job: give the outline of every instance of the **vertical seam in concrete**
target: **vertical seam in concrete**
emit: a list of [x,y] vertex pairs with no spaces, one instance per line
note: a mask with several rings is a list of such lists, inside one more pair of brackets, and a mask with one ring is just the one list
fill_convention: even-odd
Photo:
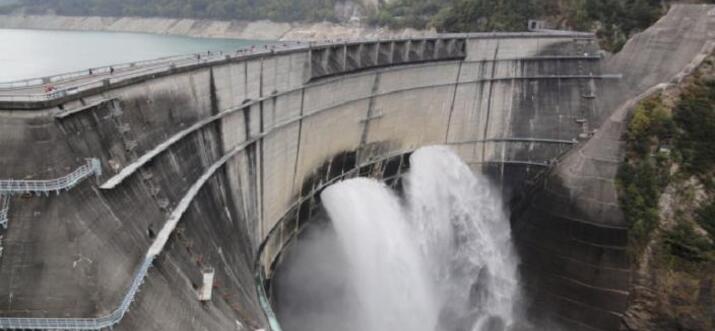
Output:
[[[231,184],[229,173],[229,167],[225,166],[222,169],[224,177],[226,180],[226,185],[221,185],[220,180],[218,187],[226,201],[223,202],[229,211],[230,221],[231,224],[238,224],[239,212],[235,202],[236,201]],[[216,91],[216,85],[213,67],[210,67],[210,95],[212,115],[214,115],[220,112],[218,103],[218,99]],[[224,119],[216,121],[216,126],[219,154],[220,156],[227,152],[224,137]],[[240,188],[240,175],[238,176],[239,190]]]
[[[264,74],[264,57],[261,57],[260,60],[259,80],[259,98],[262,98],[264,94],[263,91],[263,86],[264,82],[263,78]],[[263,131],[263,127],[262,124],[261,125],[261,132]],[[261,118],[261,123],[262,123],[262,117]],[[262,104],[261,102],[261,106],[262,108]]]
[[209,86],[210,106],[211,114],[214,115],[220,112],[219,111],[217,96],[216,92],[214,72],[213,67],[209,67]]
[[[502,141],[501,146],[501,153],[500,158],[502,161],[499,165],[499,183],[501,190],[502,196],[505,196],[506,188],[504,184],[506,163],[506,155],[508,143]],[[511,100],[509,108],[505,122],[511,124],[511,117],[513,113],[514,103],[515,87],[517,83],[516,80],[511,80]],[[523,73],[523,62],[521,62],[521,69]],[[525,169],[529,169],[528,165]],[[516,74],[512,75],[516,77]]]
[[244,61],[243,63],[244,71],[244,89],[243,93],[244,99],[248,99],[248,61]]
[[[263,170],[264,162],[264,138],[262,137],[257,141],[257,145],[256,149],[258,153],[259,166],[257,168],[259,171],[259,199],[260,197],[259,206],[259,218],[261,239],[264,237],[264,195],[264,168]],[[259,83],[259,98],[263,98],[263,56],[260,60]],[[264,132],[263,109],[263,100],[259,104],[259,129],[262,134]]]
[[[487,138],[488,129],[490,116],[492,101],[492,96],[495,82],[490,80],[490,84],[487,101],[487,109],[483,135],[482,139],[486,140]],[[499,41],[497,39],[493,58],[492,65],[491,79],[493,80],[495,76],[497,63],[496,64],[496,60],[498,55],[499,47]],[[486,142],[482,146],[482,162],[484,162],[486,158],[485,156],[486,150]]]
[[295,188],[297,177],[297,173],[299,157],[301,149],[300,150],[301,145],[302,133],[302,126],[304,110],[304,102],[305,88],[301,89],[300,113],[300,118],[298,122],[298,134],[295,160],[294,167],[293,179],[292,183],[291,192],[295,192]]
[[391,40],[390,45],[389,56],[387,66],[388,64],[390,65],[394,63],[395,46],[395,42]]
[[308,68],[307,73],[307,78],[305,72],[303,73],[302,82],[303,80],[303,85],[311,79],[313,75],[313,53],[312,44],[309,44],[308,49],[308,59],[307,63]]
[[374,65],[377,66],[379,65],[380,44],[379,42],[378,42],[375,43],[374,61]]
[[[209,84],[210,96],[210,100],[211,114],[214,115],[220,112],[218,103],[218,99],[216,91],[215,79],[213,67],[210,67],[209,76],[210,81]],[[218,142],[220,151],[220,155],[226,152],[225,145],[223,137],[223,121],[216,121],[215,127],[218,135]]]
[[365,145],[367,141],[368,131],[369,129],[370,119],[373,115],[376,97],[375,96],[379,88],[380,77],[380,73],[378,71],[375,75],[371,92],[371,96],[368,103],[367,115],[366,116],[360,143],[361,146]]
[[463,61],[459,62],[457,77],[455,82],[453,94],[451,102],[450,109],[448,117],[447,125],[445,137],[445,142],[449,142],[449,135],[451,123],[452,116],[454,108],[456,97],[457,91],[458,89],[461,76],[461,71],[463,63]]
[[[246,231],[255,231],[256,229],[251,229],[250,217],[248,209],[252,202],[249,196],[247,199],[245,192],[241,191],[241,198],[243,199],[244,217],[245,217],[244,221],[246,225]],[[250,106],[245,107],[247,108],[243,108],[244,122],[245,137],[245,141],[249,141],[251,139],[250,124]],[[245,152],[246,154],[246,160],[248,168],[250,169],[251,157],[249,148],[247,148]],[[249,178],[246,184],[250,191],[252,182],[250,176],[250,171],[248,171]],[[240,172],[237,177],[238,179],[238,186],[240,190],[242,187]],[[253,242],[251,242],[251,247],[253,250]],[[256,168],[258,166],[256,163]],[[260,227],[260,222],[258,226]],[[252,206],[249,208],[253,208]],[[257,205],[255,208],[257,209]],[[255,144],[254,149],[255,151]]]
[[347,44],[344,44],[343,47],[343,63],[342,68],[343,72],[346,72],[347,68],[347,48],[348,50]]

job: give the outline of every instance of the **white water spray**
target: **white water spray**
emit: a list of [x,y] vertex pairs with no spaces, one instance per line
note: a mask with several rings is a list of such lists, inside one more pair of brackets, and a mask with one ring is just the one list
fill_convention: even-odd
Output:
[[354,310],[355,323],[359,323],[362,330],[380,331],[405,330],[417,331],[454,330],[493,331],[505,329],[516,322],[514,310],[519,294],[516,268],[517,262],[511,240],[509,225],[500,196],[483,176],[473,174],[467,165],[447,147],[436,146],[419,149],[410,157],[411,169],[405,180],[405,199],[404,203],[386,186],[376,180],[361,178],[344,181],[327,188],[321,196],[348,260],[350,283],[356,296],[357,306]]
[[411,239],[411,232],[403,211],[396,196],[383,184],[371,179],[359,178],[335,184],[324,191],[322,198],[331,218],[335,224],[339,241],[343,246],[348,257],[350,283],[354,286],[359,307],[355,311],[355,320],[362,324],[361,330],[387,331],[398,330],[432,331],[437,319],[438,309],[424,259],[420,255],[415,242]]

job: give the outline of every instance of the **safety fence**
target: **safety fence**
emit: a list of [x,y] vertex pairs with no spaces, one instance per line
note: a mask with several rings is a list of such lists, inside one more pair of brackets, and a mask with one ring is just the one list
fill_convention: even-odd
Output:
[[108,315],[96,318],[12,318],[0,317],[0,329],[8,330],[99,330],[111,327],[119,322],[129,310],[129,308],[144,281],[146,275],[153,262],[154,256],[146,256],[143,262],[135,273],[129,288],[118,307]]
[[[0,89],[19,89],[50,84],[64,83],[69,81],[86,78],[98,75],[117,73],[128,70],[132,70],[141,67],[158,65],[175,62],[179,62],[194,59],[198,56],[204,55],[208,55],[212,52],[208,51],[203,53],[189,54],[162,57],[148,60],[123,63],[92,68],[40,78],[27,79],[0,83]],[[217,51],[215,54],[221,53]]]
[[[171,71],[176,69],[190,67],[200,64],[211,64],[229,60],[235,60],[255,56],[304,50],[318,55],[322,52],[326,54],[340,55],[333,52],[338,46],[347,49],[363,49],[354,47],[362,45],[405,44],[415,42],[421,47],[432,42],[451,40],[458,42],[448,48],[458,52],[461,48],[459,41],[463,42],[464,38],[520,38],[553,37],[563,35],[558,33],[470,33],[468,34],[442,34],[435,36],[412,38],[408,37],[402,38],[341,40],[331,40],[319,42],[290,42],[267,44],[262,47],[252,47],[226,52],[220,51],[178,56],[167,57],[149,60],[94,68],[75,72],[37,79],[31,79],[13,82],[0,83],[0,102],[36,102],[53,100],[77,94],[83,91],[110,85],[133,78]],[[593,38],[592,34],[562,33],[573,37]],[[52,85],[52,90],[42,90],[42,86]],[[587,54],[584,58],[595,57]],[[325,49],[334,50],[325,53]],[[408,58],[412,55],[406,53]]]
[[17,180],[13,179],[5,180],[0,180],[0,194],[4,196],[8,195],[29,193],[38,194],[48,194],[53,192],[58,193],[63,190],[68,190],[75,186],[90,175],[101,176],[101,165],[99,159],[91,159],[87,159],[85,164],[80,167],[66,176],[55,179],[45,180]]
[[[132,66],[125,66],[121,65],[104,67],[99,69],[93,69],[91,75],[88,69],[80,72],[57,76],[62,78],[52,78],[49,83],[37,84],[37,80],[29,80],[34,83],[23,87],[21,83],[0,83],[0,102],[35,102],[52,100],[74,95],[87,90],[113,85],[126,80],[167,72],[178,69],[220,62],[243,57],[269,54],[273,52],[290,50],[296,47],[292,42],[278,45],[265,45],[265,47],[256,47],[241,49],[234,52],[225,52],[221,51],[204,53],[187,56],[172,57],[146,61],[140,64],[136,63]],[[51,86],[52,90],[42,90],[43,86]],[[3,87],[4,84],[10,87]]]
[[10,201],[10,196],[5,194],[0,194],[0,229],[5,228],[7,228],[8,220],[9,207]]

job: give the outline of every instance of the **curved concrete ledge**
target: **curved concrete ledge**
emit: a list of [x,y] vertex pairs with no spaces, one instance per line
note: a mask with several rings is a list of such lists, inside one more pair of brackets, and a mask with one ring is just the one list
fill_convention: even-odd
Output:
[[0,317],[0,329],[26,329],[49,330],[98,330],[110,327],[120,322],[128,310],[145,278],[150,267],[155,258],[160,254],[181,218],[204,184],[231,158],[250,144],[257,140],[253,138],[251,141],[238,146],[223,156],[208,168],[197,181],[193,183],[169,217],[159,232],[156,238],[147,251],[142,263],[134,274],[130,285],[120,304],[111,314],[96,318],[16,318]]
[[[311,85],[282,92],[247,102],[240,106],[226,110],[200,121],[181,131],[143,155],[137,160],[123,168],[120,172],[101,185],[101,189],[113,189],[158,155],[179,141],[192,133],[213,122],[237,111],[247,111],[252,106],[279,96],[290,94],[314,86]],[[415,90],[449,86],[460,84],[473,84],[485,82],[516,80],[549,80],[572,79],[621,79],[620,75],[555,75],[551,76],[514,76],[467,80],[440,84],[430,84],[394,90],[346,100],[326,106],[321,109],[291,119],[271,128],[266,134],[276,129],[295,123],[323,112],[329,110],[352,103],[382,96]],[[476,141],[459,142],[458,144],[477,142],[530,142],[574,144],[574,141],[535,138],[527,141],[526,138],[506,138],[502,139],[491,139]]]
[[[64,196],[46,203],[68,222],[42,228],[38,222],[25,222],[6,238],[14,253],[24,248],[28,236],[38,233],[55,241],[45,245],[54,250],[67,239],[47,232],[65,232],[76,237],[88,232],[72,222],[92,224],[94,233],[75,249],[94,261],[92,267],[103,275],[109,273],[117,276],[107,280],[67,266],[75,258],[59,252],[34,283],[57,290],[53,277],[74,280],[55,297],[71,301],[89,288],[102,297],[90,298],[68,311],[60,302],[46,304],[23,282],[2,288],[28,299],[13,302],[7,313],[31,317],[54,316],[95,316],[99,318],[62,320],[88,329],[117,322],[126,312],[123,305],[145,277],[152,277],[152,292],[143,292],[131,319],[125,319],[120,328],[140,328],[147,319],[163,318],[169,328],[187,330],[204,325],[217,329],[231,326],[236,320],[255,329],[270,326],[259,307],[268,305],[267,296],[256,296],[253,280],[261,281],[251,265],[258,258],[260,267],[271,268],[284,242],[304,219],[304,196],[312,194],[345,169],[430,144],[450,144],[468,162],[490,169],[489,164],[510,165],[501,175],[521,179],[535,174],[533,167],[548,167],[549,161],[577,144],[574,140],[583,129],[577,120],[591,113],[587,108],[570,109],[590,103],[597,84],[618,76],[599,74],[595,56],[580,56],[596,47],[589,38],[587,47],[573,36],[561,35],[540,39],[496,38],[498,34],[467,40],[465,59],[426,62],[412,55],[413,63],[400,62],[377,68],[368,60],[364,71],[344,59],[349,48],[361,49],[366,43],[332,45],[319,59],[339,76],[311,76],[312,50],[264,53],[240,60],[223,60],[165,72],[153,68],[146,74],[94,91],[101,94],[76,95],[64,105],[65,113],[11,111],[0,114],[3,135],[22,134],[44,144],[32,154],[13,163],[18,168],[37,155],[96,155],[117,174],[101,185],[102,190],[83,190],[80,196]],[[197,303],[193,283],[202,261],[213,266],[225,292],[238,293],[233,300],[225,293],[206,303]],[[1,279],[16,278],[28,263],[19,259],[4,259]],[[172,264],[156,263],[162,274],[146,272],[158,254],[165,254]],[[401,60],[410,59],[411,40],[399,42]],[[13,207],[13,218],[29,211],[30,203]],[[46,252],[27,258],[37,265],[45,263]],[[378,170],[387,172],[401,162],[388,161]],[[299,221],[278,223],[284,215],[298,216]],[[1,146],[4,152],[17,154],[18,146]],[[38,328],[51,319],[30,319]],[[202,304],[216,310],[216,315],[197,308]],[[122,263],[108,266],[108,256]],[[420,41],[414,50],[429,45]],[[42,217],[27,215],[32,220]]]
[[[266,286],[270,281],[275,265],[282,255],[284,250],[291,241],[299,235],[305,224],[298,221],[299,215],[297,210],[325,188],[338,181],[359,176],[362,168],[369,167],[399,157],[407,157],[413,150],[392,153],[362,164],[357,164],[353,169],[340,173],[337,177],[330,178],[318,185],[295,201],[276,224],[272,227],[259,246],[254,265],[257,291],[261,305],[272,331],[281,331],[282,329],[270,303],[270,296],[267,291]],[[408,168],[401,166],[396,174],[390,177],[380,178],[384,181],[394,180],[402,176],[402,172]],[[297,224],[289,224],[293,221]]]
[[482,139],[462,141],[455,142],[451,142],[451,144],[459,145],[464,144],[482,143],[493,142],[512,142],[535,143],[560,144],[571,145],[578,144],[578,140],[568,140],[541,138],[492,138],[488,139]]
[[[81,83],[47,94],[24,94],[19,90],[15,90],[11,93],[0,94],[0,109],[35,109],[48,108],[68,101],[146,80],[173,74],[179,72],[184,72],[232,62],[238,62],[268,55],[282,55],[308,51],[312,56],[310,76],[307,80],[383,66],[449,60],[464,58],[465,51],[464,47],[465,39],[517,38],[593,38],[593,34],[572,32],[554,33],[491,33],[441,34],[437,36],[417,38],[398,38],[379,40],[359,40],[355,41],[293,44],[282,46],[273,46],[269,49],[252,49],[234,54],[218,54],[194,61],[192,57],[178,57],[179,62],[170,58],[155,62],[149,61],[135,70],[128,70],[115,76],[105,76],[98,80],[90,76],[89,82]],[[42,79],[42,84],[53,81],[52,77]],[[376,54],[368,55],[364,52],[372,48]],[[584,58],[598,59],[593,55],[585,54]],[[26,82],[19,85],[33,86]],[[55,79],[55,83],[61,83],[61,79]],[[381,50],[381,45],[390,46]],[[33,83],[40,83],[35,80],[28,80]],[[75,76],[71,73],[66,75],[71,75],[75,81]],[[459,40],[459,46],[453,43]],[[427,50],[433,50],[433,55]],[[428,43],[433,46],[425,47]]]
[[153,261],[154,260],[146,258],[143,262],[133,276],[129,289],[119,305],[111,314],[96,318],[14,318],[0,317],[0,329],[9,330],[100,330],[106,328],[110,328],[114,325],[120,322],[127,312],[129,307],[134,300],[135,296],[143,282],[146,275]]
[[[0,317],[0,329],[72,330],[98,330],[110,327],[120,322],[128,310],[145,278],[152,263],[162,251],[172,233],[195,197],[208,180],[230,159],[249,145],[255,143],[260,137],[243,143],[224,155],[217,161],[209,167],[184,195],[180,202],[172,212],[152,244],[147,251],[142,263],[134,274],[130,285],[120,304],[111,314],[96,318],[16,318]],[[266,245],[273,240],[276,233],[281,233],[284,226],[284,219],[281,219],[269,232],[264,241],[260,244],[256,262],[259,298],[273,331],[281,331],[280,327],[270,305],[263,286],[263,282],[267,265],[260,266],[265,259],[263,255]],[[403,152],[389,155],[358,166],[351,170],[327,181],[311,191],[310,197],[329,185],[339,180],[358,175],[360,168],[380,162],[396,156],[405,154],[410,152]],[[284,244],[291,240],[300,229],[296,226],[296,232],[288,237],[282,237]],[[305,202],[305,196],[294,203],[290,210]],[[275,258],[280,254],[280,250],[270,260],[272,265]]]
[[496,160],[494,161],[480,161],[468,162],[469,165],[482,165],[486,164],[503,165],[501,164],[510,165],[520,165],[531,166],[544,167],[548,168],[551,164],[544,162],[525,161],[521,160]]

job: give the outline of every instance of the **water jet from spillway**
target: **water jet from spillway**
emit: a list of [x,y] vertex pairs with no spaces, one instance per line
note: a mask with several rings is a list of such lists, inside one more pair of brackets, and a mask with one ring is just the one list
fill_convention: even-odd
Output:
[[[515,312],[519,296],[516,266],[518,262],[512,246],[509,224],[499,193],[482,175],[476,174],[447,147],[436,146],[418,149],[410,158],[411,169],[403,178],[403,197],[399,196],[386,185],[374,179],[358,178],[342,181],[327,188],[320,194],[332,226],[329,231],[321,231],[319,241],[315,236],[307,242],[298,243],[303,250],[309,250],[313,256],[290,266],[281,277],[291,284],[287,287],[301,287],[301,292],[309,294],[305,301],[326,298],[326,287],[341,298],[330,304],[317,304],[329,317],[304,310],[310,303],[283,310],[280,317],[286,320],[285,331],[330,330],[362,330],[381,331],[404,330],[418,331],[505,330],[519,322]],[[317,283],[315,292],[305,288]],[[304,276],[314,270],[309,280]],[[333,265],[335,270],[328,269],[325,265]]]

